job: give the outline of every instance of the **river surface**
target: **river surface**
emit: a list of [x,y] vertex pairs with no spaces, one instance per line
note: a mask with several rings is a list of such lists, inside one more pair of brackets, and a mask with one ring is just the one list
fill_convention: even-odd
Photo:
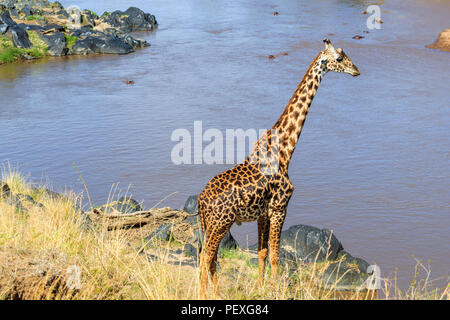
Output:
[[[203,131],[213,128],[225,133],[226,129],[268,129],[276,121],[310,63],[323,47],[322,39],[326,36],[345,51],[362,72],[356,79],[346,74],[329,73],[323,81],[314,101],[290,166],[290,177],[295,186],[284,227],[296,224],[306,224],[332,229],[347,251],[380,266],[383,277],[393,278],[397,268],[400,286],[407,286],[413,275],[416,257],[431,265],[432,277],[442,284],[450,272],[449,145],[450,101],[450,53],[424,48],[435,40],[440,31],[450,27],[450,1],[381,1],[382,28],[365,33],[367,16],[361,13],[373,2],[341,0],[300,1],[296,0],[229,1],[193,0],[180,1],[136,0],[132,4],[155,15],[159,23],[157,32],[137,34],[151,43],[150,47],[125,56],[111,55],[49,59],[30,63],[0,66],[0,162],[4,167],[10,165],[29,175],[29,180],[48,182],[52,188],[60,191],[67,187],[82,193],[83,188],[73,163],[80,169],[95,205],[107,201],[113,184],[144,203],[144,207],[163,206],[182,207],[187,196],[200,192],[209,179],[233,165],[202,164],[176,165],[171,160],[172,149],[177,143],[171,140],[172,131],[184,128],[193,133],[194,121],[202,121]],[[74,4],[100,13],[129,7],[126,1],[64,1],[64,7]],[[232,233],[242,246],[256,242],[256,222],[232,228]],[[365,36],[360,40],[351,39],[356,34]],[[125,80],[134,80],[135,85],[125,85]]]

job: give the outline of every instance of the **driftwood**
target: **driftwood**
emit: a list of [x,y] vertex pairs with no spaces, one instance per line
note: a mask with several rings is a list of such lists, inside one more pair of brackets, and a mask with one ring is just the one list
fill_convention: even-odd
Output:
[[58,31],[54,28],[51,29],[46,30],[42,30],[41,32],[42,34],[46,34]]
[[161,224],[161,222],[179,217],[182,218],[193,216],[182,210],[176,210],[168,207],[166,208],[155,208],[148,210],[133,212],[135,213],[126,214],[115,211],[109,213],[105,213],[98,209],[94,209],[86,213],[102,224],[106,224],[108,230],[128,229],[139,228],[151,223],[156,223]]

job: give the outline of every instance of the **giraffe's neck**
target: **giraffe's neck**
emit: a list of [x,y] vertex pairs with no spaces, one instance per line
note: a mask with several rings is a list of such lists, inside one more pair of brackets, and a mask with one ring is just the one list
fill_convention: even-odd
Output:
[[[287,170],[300,135],[310,106],[319,86],[323,76],[326,72],[325,65],[322,64],[321,52],[315,58],[298,86],[289,102],[281,115],[267,135],[273,137],[275,133],[277,137],[276,145],[278,145],[278,165],[280,169]],[[262,143],[261,139],[267,139],[263,136],[257,143],[250,159],[258,152]],[[270,137],[268,145],[271,145],[274,139]]]

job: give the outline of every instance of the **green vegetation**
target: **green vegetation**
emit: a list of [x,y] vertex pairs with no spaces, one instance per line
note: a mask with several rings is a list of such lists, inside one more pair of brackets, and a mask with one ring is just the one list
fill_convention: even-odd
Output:
[[40,15],[29,15],[31,16],[27,16],[26,19],[28,21],[36,20],[40,20],[44,19],[45,20],[46,18]]
[[72,36],[65,34],[66,44],[67,48],[72,49],[73,45],[75,44],[78,39],[78,37],[74,36]]
[[33,47],[26,49],[19,48],[15,47],[12,41],[8,38],[4,36],[0,36],[0,63],[9,63],[14,62],[22,58],[25,54],[34,58],[40,58],[46,55],[48,51],[48,47],[39,37],[34,31],[27,31],[30,40],[33,45]]
[[101,16],[100,18],[102,18],[106,16],[111,15],[111,12],[105,11]]

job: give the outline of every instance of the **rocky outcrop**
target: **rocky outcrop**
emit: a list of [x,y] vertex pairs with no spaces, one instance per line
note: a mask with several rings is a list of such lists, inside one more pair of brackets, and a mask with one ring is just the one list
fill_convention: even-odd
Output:
[[[294,225],[281,233],[279,258],[282,265],[286,265],[291,271],[295,271],[299,265],[311,263],[315,263],[332,262],[321,275],[320,283],[323,287],[330,288],[337,290],[349,290],[364,287],[366,282],[369,277],[368,271],[369,263],[362,259],[351,255],[345,251],[341,243],[331,231],[327,229],[320,229],[316,227],[305,225]],[[248,248],[256,252],[257,248],[257,243]]]
[[101,22],[106,23],[119,30],[122,32],[127,33],[134,31],[151,31],[155,29],[157,25],[157,22],[155,16],[144,12],[136,7],[129,7],[126,11],[122,11],[118,10],[111,13],[106,12],[102,15]]
[[29,39],[27,32],[22,28],[14,21],[12,19],[10,15],[9,11],[4,8],[0,8],[0,35],[5,35],[12,40],[15,46],[19,48],[28,48],[32,47],[32,43]]
[[127,54],[135,51],[133,47],[129,44],[123,41],[120,38],[113,36],[98,33],[87,36],[83,39],[76,41],[72,48],[72,52],[75,54],[83,55],[95,53],[110,54]]
[[49,34],[47,34],[37,33],[42,40],[47,44],[48,48],[48,53],[53,56],[63,56],[68,54],[69,50],[66,46],[66,39],[64,33],[56,31]]
[[17,48],[31,48],[35,45],[30,41],[27,31],[35,31],[47,47],[45,53],[54,56],[77,54],[83,55],[92,54],[127,54],[133,52],[137,49],[146,47],[150,45],[147,41],[136,38],[128,33],[134,31],[154,31],[158,26],[155,16],[145,12],[135,7],[131,7],[125,11],[118,10],[111,13],[106,12],[101,16],[87,9],[82,11],[64,8],[59,2],[50,2],[46,0],[0,0],[0,35],[8,36]]
[[445,51],[450,52],[450,29],[446,29],[440,33],[437,39],[433,44],[427,45],[425,46],[432,49],[438,49],[442,51]]

